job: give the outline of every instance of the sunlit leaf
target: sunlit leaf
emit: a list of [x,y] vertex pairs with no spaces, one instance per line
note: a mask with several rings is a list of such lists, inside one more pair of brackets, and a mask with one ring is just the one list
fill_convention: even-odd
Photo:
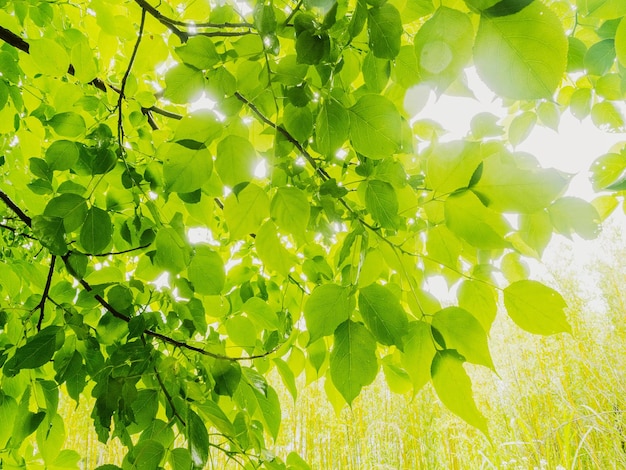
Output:
[[535,334],[549,335],[564,332],[571,332],[571,328],[566,318],[564,311],[566,304],[561,295],[552,289],[539,282],[530,280],[522,280],[509,285],[504,291],[504,304],[511,319],[519,326],[525,330]]
[[488,435],[487,423],[485,418],[476,406],[473,396],[471,380],[463,367],[463,362],[455,352],[451,351],[439,351],[435,356],[432,366],[432,379],[435,390],[438,396],[447,408],[471,425],[481,430],[484,434]]
[[351,405],[353,401],[359,394],[363,387],[372,383],[378,373],[378,366],[376,354],[376,342],[370,333],[362,324],[347,320],[336,329],[334,337],[334,346],[330,356],[330,371],[333,383],[348,404]]
[[557,16],[540,2],[535,1],[517,13],[505,16],[489,17],[485,16],[481,17],[474,49],[474,61],[479,75],[492,90],[505,97],[516,99],[534,99],[551,97],[559,84],[567,63],[567,41],[560,21]]

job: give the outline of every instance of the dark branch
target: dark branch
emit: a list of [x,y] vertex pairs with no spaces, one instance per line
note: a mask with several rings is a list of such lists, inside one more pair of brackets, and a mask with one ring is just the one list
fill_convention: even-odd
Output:
[[45,310],[45,304],[48,297],[54,272],[56,260],[56,255],[52,255],[48,274],[45,286],[43,291],[41,300],[36,308],[40,308],[40,313],[39,318],[37,324],[37,331],[40,331],[42,323],[44,318]]
[[282,134],[283,136],[299,150],[312,167],[320,176],[324,180],[330,179],[330,175],[322,168],[319,167],[310,153],[303,147],[301,143],[282,126],[275,123],[268,118],[250,101],[238,92],[235,92],[235,96],[254,112],[259,119]]
[[29,227],[33,226],[32,225],[32,219],[27,215],[9,198],[7,194],[0,190],[0,199],[19,217],[21,221]]
[[29,53],[29,44],[23,39],[11,31],[7,29],[0,26],[0,39],[14,47],[26,53]]
[[257,34],[254,32],[249,30],[247,31],[221,31],[203,32],[199,32],[194,35],[200,36],[213,37],[235,37],[248,35],[253,34]]
[[114,252],[100,253],[96,254],[90,253],[85,253],[75,250],[70,250],[73,252],[92,257],[103,257],[119,255],[128,253],[141,250],[150,247],[152,243],[148,243],[141,246],[136,247],[125,250]]
[[159,12],[154,6],[150,5],[147,1],[143,0],[134,0],[142,9],[144,11],[148,13],[168,29],[179,38],[182,43],[186,43],[190,36],[187,32],[183,31],[176,26],[170,19]]
[[146,11],[142,9],[138,35],[127,67],[123,76],[120,87],[117,104],[118,118],[118,142],[120,155],[124,161],[124,165],[126,166],[126,170],[129,171],[128,165],[125,159],[125,153],[123,143],[124,138],[123,115],[122,105],[125,97],[125,89],[126,83],[132,69],[143,34],[145,23]]
[[182,120],[183,116],[169,111],[164,110],[153,106],[149,108],[142,108],[142,112],[144,110],[170,118],[178,120]]
[[29,239],[36,240],[37,240],[37,238],[31,235],[22,232],[14,227],[12,227],[8,225],[0,223],[0,228],[11,231],[11,232],[15,234],[15,236],[21,236]]

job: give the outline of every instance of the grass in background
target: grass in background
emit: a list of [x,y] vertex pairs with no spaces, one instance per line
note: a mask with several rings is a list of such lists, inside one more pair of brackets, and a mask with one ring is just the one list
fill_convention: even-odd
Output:
[[[275,384],[284,407],[281,433],[276,448],[284,458],[292,449],[301,454],[314,470],[349,469],[360,470],[407,469],[444,470],[465,469],[548,469],[553,470],[626,469],[626,260],[624,256],[625,237],[618,226],[609,226],[604,235],[590,246],[594,251],[589,257],[563,243],[552,249],[547,262],[549,279],[568,301],[573,334],[541,337],[524,333],[504,315],[499,315],[491,332],[490,345],[499,377],[484,368],[469,365],[477,404],[488,419],[491,441],[444,409],[429,385],[415,395],[400,396],[390,392],[381,377],[355,400],[352,409],[345,408],[337,415],[326,399],[322,380],[300,389],[295,403],[276,377]],[[122,455],[116,445],[104,446],[95,438],[86,406],[76,410],[68,403],[67,446],[88,456],[83,468],[91,469],[104,462],[119,462]],[[212,469],[240,468],[216,452]]]

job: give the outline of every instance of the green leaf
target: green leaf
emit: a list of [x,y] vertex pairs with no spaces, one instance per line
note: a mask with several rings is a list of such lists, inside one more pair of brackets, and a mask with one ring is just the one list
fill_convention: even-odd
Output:
[[407,315],[396,296],[385,286],[377,284],[374,284],[360,289],[358,301],[359,308],[362,318],[379,343],[386,345],[396,345],[399,349],[403,350],[403,336],[406,334],[408,326],[408,319]]
[[399,54],[401,43],[401,37],[403,32],[402,21],[400,14],[396,8],[389,3],[386,3],[379,7],[373,7],[368,12],[368,22],[369,44],[371,50],[376,57],[386,59],[393,59]]
[[355,307],[355,302],[349,288],[340,286],[335,284],[325,284],[315,288],[304,305],[303,312],[309,334],[309,345],[321,337],[333,334],[336,329],[340,324],[349,319]]
[[431,365],[437,351],[431,330],[431,326],[427,323],[422,321],[413,321],[408,324],[407,333],[403,340],[404,342],[404,349],[402,359],[402,365],[407,372],[412,382],[415,393],[425,385],[427,384],[430,378]]
[[191,103],[200,97],[204,89],[204,78],[202,72],[196,68],[183,64],[178,64],[167,71],[164,78],[166,86],[164,97],[175,103],[180,104]]
[[511,319],[521,328],[533,334],[549,335],[564,332],[571,333],[571,327],[567,321],[564,311],[566,303],[559,293],[539,282],[530,280],[523,280],[510,284],[504,291],[504,304]]
[[58,135],[68,137],[78,137],[86,132],[86,126],[84,118],[80,115],[74,112],[62,112],[54,115],[48,122],[48,123]]
[[270,435],[276,441],[279,434],[281,419],[281,408],[279,399],[277,393],[272,387],[268,387],[265,395],[255,388],[254,389],[254,393],[259,405],[266,428]]
[[379,59],[371,53],[368,53],[364,58],[362,70],[364,80],[369,90],[374,93],[380,93],[386,86],[390,78],[391,66],[391,61],[384,59]]
[[457,290],[457,296],[459,307],[469,311],[480,323],[485,332],[489,332],[492,324],[496,317],[497,309],[496,297],[494,288],[484,283],[477,280],[463,280],[460,284]]
[[495,367],[488,346],[487,335],[480,322],[470,313],[462,308],[454,307],[448,307],[436,313],[432,319],[432,326],[440,333],[444,340],[446,349],[454,349],[469,362],[485,366],[495,370]]
[[603,102],[595,103],[591,110],[591,117],[594,124],[599,128],[603,130],[617,132],[615,131],[621,132],[624,130],[625,126],[624,118],[619,109],[612,103],[604,100]]
[[613,39],[606,39],[591,46],[587,51],[584,57],[584,64],[587,74],[601,76],[606,74],[613,65],[615,61],[616,55],[615,44]]
[[88,210],[81,229],[80,238],[81,245],[88,253],[95,254],[101,253],[111,242],[113,229],[110,217],[106,211],[94,206]]
[[189,448],[194,466],[201,468],[204,468],[208,460],[209,452],[209,438],[207,429],[203,421],[196,413],[191,410],[187,410],[187,422],[186,431],[189,444]]
[[190,262],[190,251],[186,242],[174,228],[163,227],[158,231],[155,239],[156,253],[154,257],[154,261],[156,265],[168,271],[174,275],[184,270]]
[[11,396],[5,394],[4,392],[0,391],[0,447],[5,449],[8,441],[11,436],[18,410],[18,406],[16,400]]
[[257,331],[253,323],[249,318],[242,316],[235,316],[227,319],[224,325],[229,338],[234,344],[243,348],[254,348],[257,340]]
[[256,235],[255,244],[257,254],[261,260],[267,267],[268,269],[276,271],[286,277],[295,263],[295,258],[282,244],[278,237],[276,225],[273,222],[269,221],[263,224]]
[[433,385],[438,396],[445,406],[451,411],[469,424],[477,428],[488,436],[488,432],[486,419],[478,409],[474,401],[471,381],[463,366],[463,362],[454,351],[439,351],[433,360],[431,372]]
[[580,14],[584,17],[590,17],[604,20],[621,17],[626,15],[626,5],[620,0],[578,0],[577,5],[580,10]]
[[60,77],[64,76],[68,71],[70,64],[70,59],[67,51],[54,40],[46,38],[29,40],[29,54],[41,72],[51,76]]
[[516,116],[510,123],[508,134],[509,141],[514,147],[518,145],[528,138],[532,131],[537,121],[537,115],[533,112],[527,111]]
[[572,197],[564,197],[555,201],[548,209],[551,221],[556,231],[570,238],[572,234],[576,234],[586,240],[591,240],[596,238],[600,231],[600,217],[597,211],[593,205],[583,199]]
[[220,255],[207,246],[196,246],[194,255],[188,267],[188,277],[193,285],[195,292],[206,295],[219,295],[224,287],[225,281],[225,272],[224,263]]
[[254,323],[256,323],[261,329],[274,330],[279,329],[280,323],[275,311],[269,304],[259,297],[251,297],[246,301],[242,307],[242,309]]
[[238,238],[242,238],[257,231],[265,219],[269,217],[270,213],[270,201],[266,192],[258,186],[252,183],[248,185],[236,195],[232,193],[227,197],[224,203],[224,215],[231,237]]
[[211,423],[216,428],[227,436],[234,437],[236,433],[235,429],[232,423],[218,404],[211,400],[208,400],[202,403],[196,403],[196,406],[199,412],[207,418]]
[[536,1],[513,15],[490,18],[485,16],[481,17],[474,48],[474,62],[480,77],[493,91],[504,97],[527,100],[551,97],[559,84],[566,69],[568,44],[561,22],[557,16],[540,2]]
[[79,157],[79,147],[73,142],[65,140],[57,140],[51,144],[49,148],[46,150],[45,159],[50,169],[54,171],[62,171],[71,169],[77,161]]
[[219,142],[217,149],[217,155],[215,163],[215,168],[221,179],[224,184],[232,188],[241,183],[251,181],[254,177],[254,173],[257,161],[257,155],[255,150],[251,143],[245,138],[235,135],[229,135]]
[[270,210],[270,215],[278,227],[298,237],[303,237],[306,231],[308,225],[310,214],[310,204],[306,193],[299,189],[294,187],[280,187],[274,195],[271,201]]
[[129,456],[131,461],[133,462],[130,468],[133,470],[157,470],[162,459],[165,454],[165,448],[161,443],[155,440],[148,439],[146,440],[141,440],[132,450]]
[[454,192],[455,190],[468,187],[473,175],[478,167],[483,158],[479,144],[470,142],[460,141],[447,142],[434,146],[432,153],[428,156],[426,178],[426,186],[433,190],[433,196],[440,194],[448,194]]
[[619,24],[615,34],[614,42],[615,52],[620,65],[626,67],[626,21],[623,17]]
[[378,365],[376,353],[376,342],[370,333],[362,324],[347,320],[336,329],[334,337],[334,346],[330,356],[330,374],[334,385],[350,406],[363,387],[373,382],[378,372]]
[[570,99],[570,111],[577,119],[582,120],[590,114],[591,109],[592,93],[591,89],[587,88],[578,88],[572,95]]
[[201,70],[209,69],[220,62],[220,57],[216,50],[212,40],[208,37],[199,35],[190,37],[188,41],[182,46],[174,48],[176,53],[184,63]]
[[327,58],[330,51],[330,41],[328,34],[315,32],[304,30],[297,36],[296,45],[297,61],[301,64],[316,65],[318,64]]
[[499,117],[489,112],[482,112],[473,117],[470,124],[472,135],[477,139],[481,139],[487,137],[498,136],[504,133],[502,126],[498,125]]
[[80,228],[86,218],[88,211],[86,201],[84,198],[75,194],[67,193],[56,197],[49,201],[44,210],[44,215],[50,217],[57,217],[63,219],[65,232],[71,232]]
[[309,139],[313,131],[313,116],[310,110],[306,106],[302,107],[298,107],[291,104],[287,104],[284,109],[283,115],[284,127],[299,143],[306,143]]
[[182,140],[174,143],[166,143],[159,148],[158,154],[163,156],[163,176],[165,180],[165,186],[167,191],[182,193],[188,193],[201,188],[201,186],[209,180],[213,167],[213,158],[210,152],[201,141],[196,145],[190,144],[197,141]]
[[626,179],[626,152],[618,153],[608,153],[596,159],[590,168],[591,172],[591,180],[594,191],[599,191],[603,189],[612,189],[612,187],[621,185]]
[[484,249],[496,249],[505,248],[510,245],[504,238],[511,228],[502,215],[484,206],[477,196],[470,191],[465,191],[451,195],[445,202],[444,207],[447,227],[456,235],[477,248]]
[[468,15],[460,11],[445,7],[440,7],[430,19],[426,21],[416,34],[414,44],[420,75],[427,80],[434,82],[442,92],[454,81],[459,77],[463,69],[472,58],[472,46],[474,39],[474,29]]
[[319,113],[316,119],[315,130],[316,143],[318,152],[328,157],[334,157],[336,152],[340,149],[347,139],[350,132],[350,117],[348,112],[340,103],[333,101],[328,101],[321,106]]
[[402,137],[401,133],[402,119],[394,104],[385,97],[378,95],[369,94],[361,97],[354,106],[349,109],[350,123],[350,138],[356,151],[372,159],[379,159],[391,156],[400,149]]
[[49,249],[52,254],[61,256],[66,254],[68,250],[64,237],[65,231],[63,219],[58,217],[50,217],[41,215],[33,217],[32,222],[32,226],[33,232],[42,245]]
[[180,448],[171,449],[168,460],[172,466],[173,470],[190,470],[193,466],[190,452],[188,449]]
[[498,2],[493,5],[483,10],[482,14],[489,17],[495,17],[506,16],[514,14],[520,11],[535,0],[504,0],[496,1]]
[[510,212],[533,213],[549,206],[560,194],[564,192],[569,182],[569,178],[557,170],[553,169],[544,169],[539,167],[531,169],[521,168],[514,159],[504,155],[493,155],[484,160],[480,180],[471,189],[487,207],[499,212]]
[[548,101],[543,101],[537,108],[537,115],[541,123],[545,126],[550,128],[556,132],[558,132],[558,129],[560,121],[560,116],[561,112],[559,106],[555,103]]
[[398,213],[399,207],[397,194],[392,185],[386,182],[379,180],[370,180],[366,182],[365,195],[365,205],[373,219],[385,228],[394,229],[399,227],[399,218]]
[[279,374],[280,375],[285,386],[295,402],[297,398],[298,391],[294,374],[293,372],[287,363],[281,359],[275,358],[271,361],[273,361]]
[[64,336],[63,330],[57,326],[48,326],[29,339],[26,344],[18,348],[13,356],[4,364],[4,373],[8,376],[13,376],[23,369],[32,369],[43,366],[51,360],[56,350],[63,344]]

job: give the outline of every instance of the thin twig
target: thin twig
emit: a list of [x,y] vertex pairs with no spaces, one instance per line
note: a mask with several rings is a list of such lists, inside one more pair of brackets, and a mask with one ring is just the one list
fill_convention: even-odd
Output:
[[40,308],[40,313],[39,318],[37,324],[37,331],[41,331],[41,326],[44,318],[46,298],[47,300],[49,293],[54,272],[56,260],[56,255],[52,255],[48,274],[45,286],[43,291],[41,300],[36,308]]
[[174,404],[171,396],[167,390],[163,381],[156,367],[154,367],[154,371],[158,382],[165,396],[167,401],[172,409],[173,415],[181,422],[183,426],[187,426],[186,422],[181,416],[178,412]]
[[148,243],[143,245],[125,250],[113,252],[101,253],[95,254],[91,253],[87,253],[81,252],[77,250],[70,250],[70,253],[76,253],[91,257],[103,257],[119,255],[141,250],[150,247],[152,243]]
[[[216,359],[234,362],[245,361],[267,357],[277,351],[280,345],[271,350],[260,354],[254,355],[234,357],[210,352],[203,349],[172,338],[163,334],[150,330],[146,329],[143,333],[179,348],[189,350]],[[31,218],[26,215],[4,192],[0,191],[0,197],[7,206],[13,210],[24,223],[30,227],[32,223]],[[130,322],[131,318],[117,310],[98,294],[94,294],[94,297],[102,307],[111,313],[114,317],[126,322]],[[71,274],[87,292],[92,292],[93,288],[85,279]],[[69,264],[70,251],[61,257],[69,273],[73,272]]]
[[125,154],[123,143],[124,136],[123,119],[123,101],[125,97],[125,88],[127,80],[131,72],[143,34],[145,23],[146,11],[142,9],[140,23],[137,40],[136,40],[129,62],[122,79],[119,92],[117,104],[118,118],[118,143],[120,151],[120,155],[124,161],[127,170],[130,173],[124,154]]

